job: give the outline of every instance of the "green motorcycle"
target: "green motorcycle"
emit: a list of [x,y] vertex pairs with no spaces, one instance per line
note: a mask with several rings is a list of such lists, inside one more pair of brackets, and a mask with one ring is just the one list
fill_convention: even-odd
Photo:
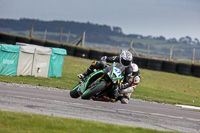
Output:
[[[115,63],[115,62],[111,65],[107,65],[107,67],[102,70],[95,72],[89,76],[85,78],[76,85],[70,92],[70,96],[73,98],[77,98],[81,97],[82,99],[86,99],[88,100],[92,98],[103,96],[108,96],[107,93],[113,90],[115,85],[120,85],[118,84],[122,83],[124,76],[125,66],[119,63]],[[115,100],[114,98],[113,100]]]

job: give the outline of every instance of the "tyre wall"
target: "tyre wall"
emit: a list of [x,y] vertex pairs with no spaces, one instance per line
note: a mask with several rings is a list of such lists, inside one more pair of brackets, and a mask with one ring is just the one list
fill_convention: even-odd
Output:
[[32,40],[28,37],[23,37],[19,36],[21,37],[17,36],[16,37],[16,42],[27,43],[28,45],[31,41]]
[[15,45],[16,41],[16,36],[5,34],[0,34],[0,42],[6,44],[8,44]]
[[200,77],[200,66],[198,65],[192,65],[192,75],[198,77]]
[[104,54],[104,52],[103,51],[93,50],[95,49],[90,49],[89,54],[89,59],[100,60],[101,58]]
[[163,61],[162,66],[162,71],[168,72],[171,73],[176,73],[176,69],[177,63],[168,61]]
[[139,65],[138,63],[139,68],[142,68],[147,69],[148,64],[148,60],[150,59],[144,58],[139,58]]
[[76,46],[78,47],[75,47],[74,56],[85,58],[89,58],[89,49],[80,47]]
[[185,75],[190,75],[192,71],[191,67],[193,66],[190,64],[178,63],[177,66],[177,73]]
[[[66,44],[58,43],[60,42],[46,41],[38,39],[20,36],[13,35],[2,33],[0,33],[0,43],[10,44],[15,45],[16,43],[17,42],[34,44],[36,45],[49,47],[62,48],[67,50],[67,54],[73,56],[77,56],[77,57],[93,59],[98,60],[103,56],[109,56],[107,57],[113,56],[117,56],[120,54],[118,53],[114,53],[92,49],[85,48],[78,46]],[[141,68],[153,70],[162,71],[172,73],[176,73],[184,75],[190,75],[198,77],[200,77],[200,65],[196,65],[180,63],[177,63],[169,61],[164,61],[152,59],[138,57],[134,57],[133,60],[134,64],[135,63]]]
[[148,60],[147,69],[161,71],[162,69],[162,62],[164,61],[158,60],[150,59]]
[[110,57],[113,56],[119,56],[119,53],[115,53],[107,52],[105,51],[103,55],[104,56]]
[[139,67],[139,63],[140,59],[139,57],[134,57],[132,61],[134,63],[138,65]]
[[45,46],[47,47],[60,48],[63,46],[59,43],[51,41],[45,41]]
[[67,50],[67,55],[69,55],[74,56],[75,50],[75,46],[65,45],[63,45],[60,47]]
[[43,40],[36,39],[33,38],[30,40],[30,44],[32,44],[40,46],[45,46],[45,41]]

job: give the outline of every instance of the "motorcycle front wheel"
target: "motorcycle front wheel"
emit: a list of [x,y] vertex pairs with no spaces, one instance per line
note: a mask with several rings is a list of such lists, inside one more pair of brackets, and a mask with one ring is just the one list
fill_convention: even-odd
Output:
[[77,90],[80,84],[81,83],[77,84],[71,91],[70,89],[70,95],[72,98],[76,98],[80,97],[80,95]]
[[85,94],[84,94],[80,97],[83,99],[87,99],[88,100],[93,96],[102,91],[106,86],[107,82],[105,80],[103,81],[97,86],[93,89],[89,91]]

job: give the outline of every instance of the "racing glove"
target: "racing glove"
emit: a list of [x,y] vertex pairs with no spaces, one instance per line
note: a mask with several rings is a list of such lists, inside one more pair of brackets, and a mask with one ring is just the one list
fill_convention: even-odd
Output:
[[105,61],[106,63],[107,56],[102,56],[104,57],[101,57],[100,61]]
[[130,85],[127,83],[123,84],[120,84],[120,90],[122,90],[128,87]]

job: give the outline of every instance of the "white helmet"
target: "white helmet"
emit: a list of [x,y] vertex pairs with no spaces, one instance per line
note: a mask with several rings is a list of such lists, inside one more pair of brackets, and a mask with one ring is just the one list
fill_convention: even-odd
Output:
[[127,66],[131,63],[133,58],[132,54],[128,51],[122,51],[122,53],[120,55],[120,63],[121,63],[126,66]]

